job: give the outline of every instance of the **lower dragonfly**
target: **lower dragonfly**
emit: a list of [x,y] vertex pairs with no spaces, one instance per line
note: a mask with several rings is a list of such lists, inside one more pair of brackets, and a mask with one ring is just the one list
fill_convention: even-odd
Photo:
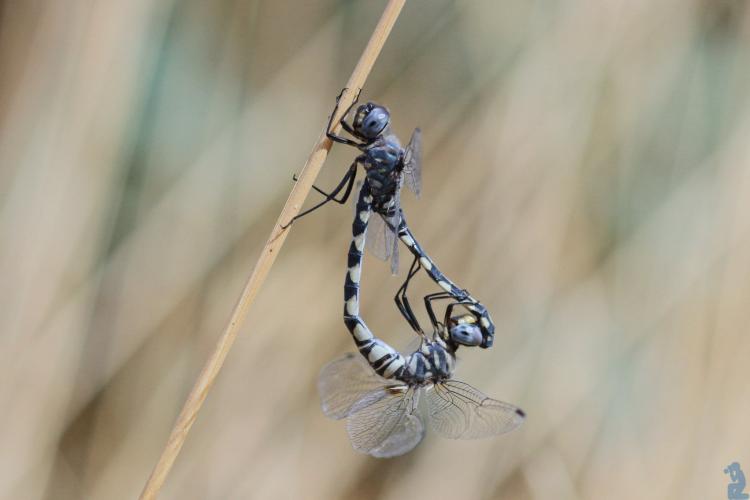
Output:
[[478,324],[462,322],[451,316],[451,305],[447,308],[444,320],[429,338],[422,338],[418,349],[406,356],[372,334],[359,313],[360,281],[368,220],[372,214],[372,197],[366,182],[360,195],[353,225],[353,236],[348,255],[348,267],[345,284],[344,322],[351,333],[361,355],[349,354],[323,367],[318,384],[324,413],[330,418],[347,420],[347,430],[353,447],[358,451],[377,457],[392,457],[406,453],[419,444],[425,435],[427,423],[438,433],[448,438],[459,439],[483,438],[512,431],[523,423],[526,415],[520,408],[488,397],[468,384],[452,379],[456,361],[455,353],[461,345],[477,346],[476,338],[486,334]]

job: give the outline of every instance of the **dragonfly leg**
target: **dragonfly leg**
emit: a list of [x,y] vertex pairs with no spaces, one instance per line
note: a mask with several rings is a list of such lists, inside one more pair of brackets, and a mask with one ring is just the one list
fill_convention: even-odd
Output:
[[[313,184],[312,189],[313,189],[324,196],[328,197],[328,193],[327,193],[316,186],[314,185]],[[296,174],[293,174],[293,181],[296,182],[298,181],[298,178]]]
[[416,256],[411,265],[406,279],[397,292],[394,299],[398,309],[410,325],[420,336],[425,337],[425,335],[408,300],[407,293],[408,285],[410,281],[418,272],[421,268],[421,264]]
[[438,321],[433,309],[432,302],[433,300],[450,299],[456,299],[450,293],[446,292],[437,292],[435,293],[429,294],[424,297],[424,301],[427,312],[434,329],[438,330],[441,325],[442,324]]
[[[340,204],[346,203],[351,193],[354,183],[354,178],[356,174],[356,167],[358,160],[357,159],[349,168],[349,170],[341,182],[345,182],[350,171],[352,173],[352,177],[348,179],[349,182],[344,193],[340,199],[336,199],[335,196],[342,188],[339,184],[331,194],[326,192],[314,185],[312,187],[314,190],[330,200]],[[296,174],[293,174],[293,179],[296,183],[298,180]]]
[[477,304],[473,301],[468,300],[465,300],[461,301],[457,301],[450,304],[449,304],[447,308],[446,307],[445,320],[446,324],[448,323],[450,316],[451,318],[453,308],[460,305],[475,305]]
[[[329,139],[335,142],[345,144],[359,148],[365,145],[364,143],[360,143],[351,139],[335,134],[331,131],[334,117],[338,109],[340,99],[346,89],[345,87],[336,98],[336,105],[329,118],[328,124],[326,128],[326,134]],[[346,118],[359,99],[360,90],[355,98],[342,116],[340,123],[346,132],[354,136],[354,132],[350,125],[346,122]]]
[[[313,185],[314,189],[325,196],[325,199],[321,202],[295,216],[285,225],[281,226],[282,229],[286,229],[296,220],[316,210],[331,201],[341,204],[345,203],[350,195],[353,187],[356,174],[357,161],[356,159],[340,182],[331,193],[326,193]],[[344,193],[340,199],[334,198],[341,190],[345,189]]]

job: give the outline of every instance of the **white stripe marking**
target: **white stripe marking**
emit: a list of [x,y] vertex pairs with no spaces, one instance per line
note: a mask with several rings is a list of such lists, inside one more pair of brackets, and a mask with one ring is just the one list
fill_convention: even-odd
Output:
[[421,257],[420,260],[421,263],[426,270],[429,271],[432,269],[432,264],[430,260],[425,257]]
[[439,283],[438,281],[438,285],[446,291],[450,293],[452,289],[450,284],[448,282],[444,281],[440,281]]
[[387,368],[383,374],[384,378],[388,378],[392,376],[396,371],[404,365],[404,361],[403,357],[399,356],[398,358],[394,359],[390,365]]
[[364,248],[365,241],[364,237],[364,233],[363,233],[354,237],[353,242],[354,240],[355,247],[358,251],[362,252]]
[[410,372],[415,375],[417,368],[417,355],[413,354],[410,358],[408,367]]
[[359,265],[355,265],[349,269],[349,273],[351,281],[356,284],[360,283],[361,273],[361,268]]
[[415,247],[415,243],[412,237],[407,234],[405,234],[401,236],[402,243],[403,241],[407,246],[411,247]]
[[352,296],[346,303],[346,307],[348,315],[353,316],[359,316],[359,309],[358,300],[356,296]]
[[373,338],[372,332],[361,324],[357,324],[354,328],[353,335],[354,333],[354,338],[358,341],[365,341]]
[[370,351],[368,355],[368,360],[372,363],[376,361],[389,353],[388,349],[382,344],[376,343]]

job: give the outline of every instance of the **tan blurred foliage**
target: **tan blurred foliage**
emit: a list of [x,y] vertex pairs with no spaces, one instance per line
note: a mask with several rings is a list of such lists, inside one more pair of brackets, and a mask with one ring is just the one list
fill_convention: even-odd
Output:
[[[748,382],[750,299],[750,22],[746,0],[409,0],[362,96],[389,105],[397,132],[406,138],[415,125],[424,128],[424,197],[404,201],[413,230],[443,270],[488,305],[500,329],[493,350],[463,354],[457,375],[489,394],[521,405],[530,416],[523,429],[511,435],[479,442],[452,442],[431,435],[411,454],[387,462],[352,452],[343,425],[323,418],[314,385],[320,366],[353,346],[340,318],[351,209],[330,206],[296,225],[165,487],[163,499],[467,498],[472,499],[724,499],[728,479],[722,468],[736,460],[750,472],[750,388]],[[178,411],[221,329],[302,163],[382,10],[384,1],[11,0],[0,3],[0,483],[0,497],[12,499],[134,498],[140,490]],[[381,261],[366,259],[362,313],[378,334],[401,346],[410,336],[391,301],[399,282]],[[342,175],[352,152],[337,146],[317,183],[328,188]],[[433,289],[422,279],[413,297]]]

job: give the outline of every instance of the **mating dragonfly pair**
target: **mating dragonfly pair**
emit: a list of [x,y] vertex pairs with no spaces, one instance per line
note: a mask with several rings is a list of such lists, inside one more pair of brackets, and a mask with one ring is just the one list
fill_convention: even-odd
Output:
[[[487,310],[481,303],[446,277],[418,243],[407,224],[400,203],[401,188],[405,183],[418,197],[421,190],[421,132],[416,128],[405,149],[390,128],[390,113],[386,108],[371,102],[357,107],[350,125],[347,119],[356,103],[356,98],[339,123],[351,138],[331,133],[335,108],[328,123],[327,135],[333,141],[355,147],[360,151],[338,185],[329,194],[315,187],[324,197],[323,201],[295,217],[299,218],[332,201],[345,204],[354,187],[358,164],[362,165],[366,174],[358,194],[349,250],[344,295],[344,321],[361,355],[349,354],[323,367],[318,383],[324,414],[335,419],[346,419],[349,437],[356,450],[378,457],[392,457],[408,452],[422,440],[428,423],[438,433],[449,438],[473,439],[501,434],[517,428],[525,418],[524,412],[515,406],[490,398],[469,385],[452,379],[459,346],[488,348],[493,344],[495,327]],[[398,241],[403,243],[414,257],[405,280],[394,297],[398,309],[419,339],[419,346],[414,352],[404,355],[374,335],[359,314],[360,294],[363,255],[366,247],[379,258],[390,261],[392,272],[398,274]],[[442,290],[424,297],[424,304],[431,323],[431,331],[424,331],[407,297],[408,285],[421,268]],[[440,321],[433,302],[446,299],[445,312]]]

